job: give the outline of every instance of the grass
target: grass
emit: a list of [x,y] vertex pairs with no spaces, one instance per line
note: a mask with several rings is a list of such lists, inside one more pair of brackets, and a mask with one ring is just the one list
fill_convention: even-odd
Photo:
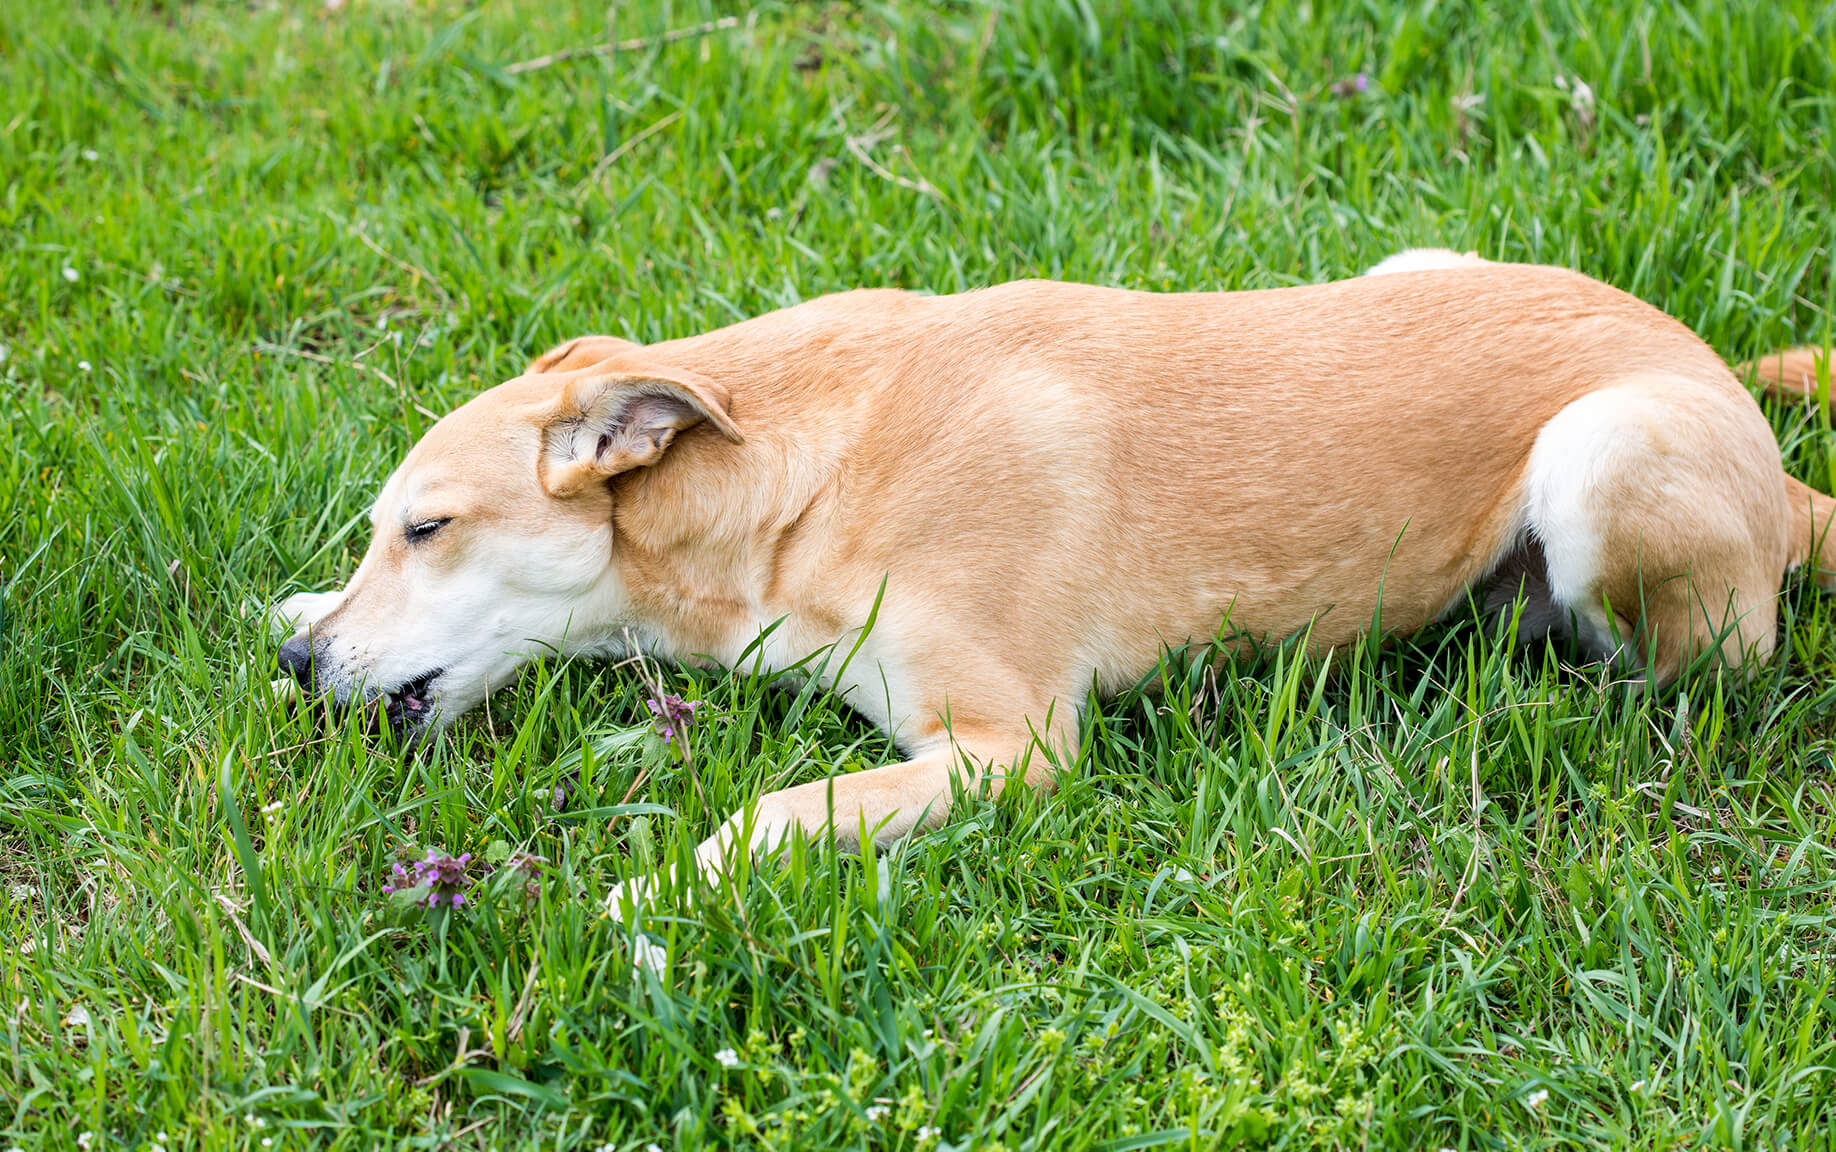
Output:
[[[1831,336],[1836,13],[1821,3],[1173,3],[620,5],[613,35],[650,45],[516,73],[509,64],[607,36],[604,12],[555,3],[124,3],[0,5],[0,974],[0,1147],[673,1149],[710,1145],[885,1148],[1416,1147],[1800,1148],[1823,1145],[1836,1118],[1832,876],[1836,617],[1829,600],[1789,589],[1780,662],[1748,680],[1709,671],[1655,694],[1465,624],[1326,664],[1285,653],[1216,671],[1178,666],[1087,716],[1087,750],[1054,793],[970,807],[943,830],[876,859],[814,848],[650,925],[668,960],[661,979],[633,968],[630,936],[594,911],[610,883],[673,858],[760,790],[894,755],[836,700],[739,677],[669,673],[671,689],[707,702],[691,773],[645,740],[641,683],[630,669],[542,666],[420,758],[281,710],[265,694],[274,648],[244,609],[290,588],[332,586],[355,566],[369,494],[429,419],[569,335],[677,336],[842,287],[893,284],[942,292],[1032,274],[1161,289],[1270,286],[1347,275],[1411,243],[1580,267],[1670,310],[1731,358]],[[379,892],[400,846],[546,857],[534,901],[503,871],[458,913],[407,915]],[[1790,469],[1827,491],[1836,454],[1826,418],[1773,409]],[[735,25],[665,44],[655,36],[728,16]]]

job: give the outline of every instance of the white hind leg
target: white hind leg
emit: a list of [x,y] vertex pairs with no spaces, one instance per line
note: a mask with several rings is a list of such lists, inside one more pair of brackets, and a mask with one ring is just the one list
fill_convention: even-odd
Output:
[[1698,653],[1717,644],[1728,663],[1767,658],[1775,644],[1776,597],[1784,567],[1787,513],[1776,444],[1762,415],[1745,392],[1671,377],[1637,377],[1573,401],[1542,428],[1531,453],[1526,486],[1526,519],[1544,549],[1551,598],[1570,615],[1578,635],[1599,655],[1648,661],[1658,681],[1671,680]]

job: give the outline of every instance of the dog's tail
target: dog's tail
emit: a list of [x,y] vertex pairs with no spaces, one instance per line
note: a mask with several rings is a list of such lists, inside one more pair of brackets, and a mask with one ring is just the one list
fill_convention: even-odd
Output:
[[1754,380],[1765,393],[1787,400],[1815,399],[1818,393],[1818,362],[1830,359],[1829,354],[1817,348],[1806,346],[1777,351],[1737,367],[1734,372],[1742,380]]
[[[1795,567],[1816,556],[1815,580],[1825,591],[1836,591],[1836,501],[1788,475],[1784,478],[1792,508],[1790,565]],[[1820,362],[1828,365],[1829,355],[1812,347],[1797,347],[1776,352],[1735,368],[1739,379],[1755,381],[1765,393],[1788,401],[1816,400],[1819,394],[1818,371]]]

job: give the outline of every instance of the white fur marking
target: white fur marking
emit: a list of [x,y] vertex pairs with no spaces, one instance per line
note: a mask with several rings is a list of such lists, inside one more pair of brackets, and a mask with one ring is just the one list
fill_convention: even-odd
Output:
[[1608,389],[1583,396],[1558,412],[1539,432],[1531,454],[1525,493],[1527,521],[1543,546],[1552,600],[1574,616],[1583,643],[1604,653],[1612,653],[1625,638],[1615,641],[1616,624],[1603,605],[1599,586],[1603,565],[1603,542],[1596,511],[1600,503],[1598,489],[1604,476],[1623,474],[1628,460],[1645,454],[1644,397],[1630,390]]
[[1462,253],[1443,248],[1421,248],[1405,250],[1391,255],[1369,269],[1363,274],[1367,276],[1446,269],[1477,267],[1492,263],[1477,256],[1476,252]]

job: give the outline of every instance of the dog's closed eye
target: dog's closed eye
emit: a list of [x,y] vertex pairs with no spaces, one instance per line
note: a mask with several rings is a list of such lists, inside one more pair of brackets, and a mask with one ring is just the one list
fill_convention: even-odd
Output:
[[420,542],[431,536],[450,521],[449,517],[421,521],[409,525],[405,531],[406,538],[411,543]]

